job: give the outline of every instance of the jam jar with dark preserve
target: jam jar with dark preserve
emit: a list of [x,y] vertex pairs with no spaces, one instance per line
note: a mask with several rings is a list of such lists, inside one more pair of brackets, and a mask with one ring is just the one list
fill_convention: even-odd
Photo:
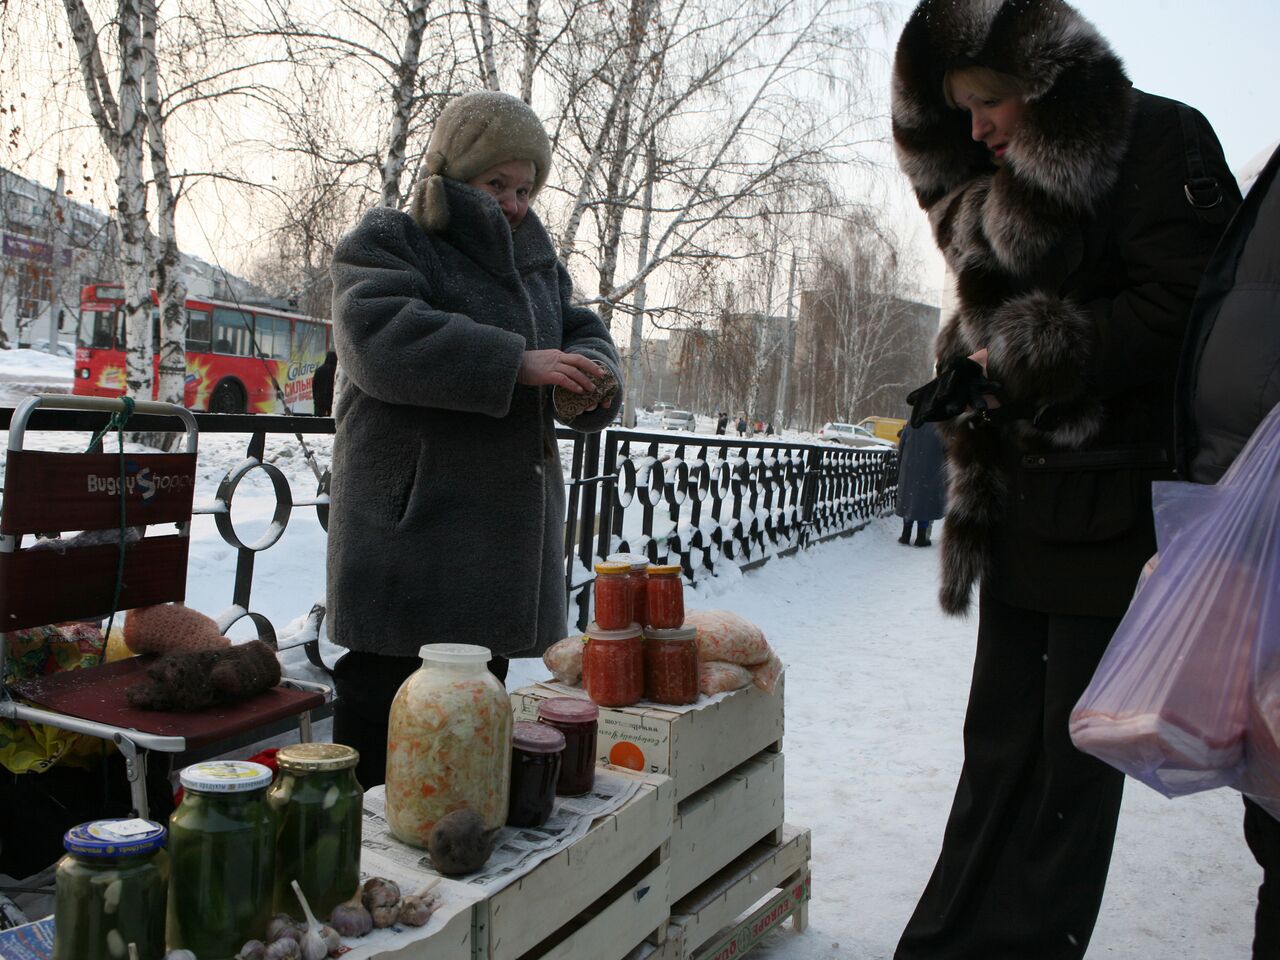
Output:
[[648,569],[648,581],[646,589],[646,611],[645,626],[654,629],[675,629],[683,626],[685,617],[683,592],[682,569],[679,565],[650,565]]
[[630,577],[630,564],[602,562],[594,566],[595,578],[594,587],[595,621],[603,630],[619,630],[627,628],[632,622],[633,604]]
[[513,732],[509,810],[507,824],[513,827],[538,827],[551,817],[566,739],[564,734],[548,724],[522,721],[514,723]]
[[578,796],[588,792],[593,788],[596,757],[596,738],[599,714],[599,707],[590,701],[576,698],[563,697],[549,699],[540,703],[538,709],[538,721],[554,728],[563,734],[565,743],[556,791],[561,796]]
[[583,684],[590,699],[598,705],[609,707],[630,706],[644,697],[643,643],[640,629],[634,625],[624,630],[607,630],[592,622],[587,629],[587,640],[583,653]]
[[656,703],[675,704],[688,704],[696,702],[699,696],[699,657],[697,643],[697,630],[690,626],[673,629],[651,629],[644,632],[645,699]]

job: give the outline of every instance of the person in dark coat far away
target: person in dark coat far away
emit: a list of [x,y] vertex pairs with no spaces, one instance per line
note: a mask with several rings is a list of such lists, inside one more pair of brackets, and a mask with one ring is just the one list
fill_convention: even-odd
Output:
[[716,435],[724,435],[726,432],[728,421],[728,414],[721,412],[717,414],[716,431]]
[[[564,539],[565,486],[555,434],[553,386],[579,395],[594,387],[606,371],[621,385],[617,353],[606,327],[594,312],[574,305],[571,281],[538,217],[528,207],[546,180],[551,154],[546,132],[534,112],[517,97],[488,91],[461,96],[444,107],[432,131],[425,160],[429,175],[415,186],[408,212],[376,207],[339,243],[334,256],[334,334],[345,382],[337,414],[328,559],[329,637],[349,650],[333,673],[339,696],[333,736],[362,751],[357,776],[365,787],[384,782],[388,710],[399,684],[420,665],[418,650],[426,642],[481,644],[499,656],[493,672],[505,674],[506,656],[535,656],[565,634]],[[567,419],[574,430],[599,432],[615,415],[606,401]]]
[[903,529],[898,542],[905,545],[911,542],[913,524],[917,527],[916,546],[925,547],[931,545],[930,534],[931,522],[944,516],[946,493],[944,470],[944,451],[935,426],[931,423],[924,423],[918,429],[908,425],[902,429],[898,447],[899,457],[896,515],[903,518]]
[[317,367],[313,375],[312,388],[315,416],[331,416],[334,393],[334,387],[337,362],[337,356],[335,351],[331,350],[327,352],[325,360]]
[[1093,674],[1155,545],[1149,484],[1172,474],[1173,390],[1178,355],[1198,279],[1239,197],[1213,131],[1194,109],[1134,90],[1118,57],[1091,24],[1061,0],[923,0],[905,26],[894,61],[892,117],[897,152],[956,280],[958,307],[940,332],[936,347],[939,379],[926,387],[916,412],[938,421],[948,453],[950,488],[941,552],[942,606],[953,615],[968,611],[972,587],[981,582],[976,658],[963,735],[964,762],[937,864],[896,949],[895,960],[1078,960],[1087,949],[1105,887],[1124,775],[1075,749],[1068,736],[1068,714]]
[[[1207,268],[1196,298],[1179,377],[1179,470],[1188,480],[1200,483],[1217,483],[1259,424],[1280,401],[1280,149],[1276,150],[1255,182]],[[1256,912],[1253,960],[1280,959],[1280,822],[1259,804],[1245,796],[1244,834],[1249,847],[1264,872]]]

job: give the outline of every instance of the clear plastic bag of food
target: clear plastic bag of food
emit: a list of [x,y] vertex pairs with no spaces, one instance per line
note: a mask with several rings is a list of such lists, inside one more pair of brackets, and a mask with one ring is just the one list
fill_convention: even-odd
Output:
[[551,646],[543,654],[544,663],[558,681],[572,685],[580,685],[582,680],[582,671],[583,655],[586,639],[585,635],[576,635],[562,639]]
[[759,627],[737,614],[727,610],[691,610],[685,614],[685,626],[697,628],[698,632],[699,655],[703,661],[734,663],[749,667],[764,663],[769,658],[771,651],[762,631]]
[[721,662],[702,662],[699,667],[699,687],[701,693],[708,696],[740,689],[751,684],[753,679],[752,674],[747,668],[737,664]]
[[1172,482],[1155,484],[1154,495],[1159,561],[1144,579],[1093,678],[1071,714],[1070,731],[1075,745],[1170,797],[1222,786],[1236,786],[1272,810],[1280,810],[1280,689],[1280,557],[1280,410],[1278,406],[1266,419],[1222,479],[1214,487]]
[[771,652],[768,659],[762,664],[749,668],[755,685],[767,693],[774,694],[785,669],[784,665],[775,652]]

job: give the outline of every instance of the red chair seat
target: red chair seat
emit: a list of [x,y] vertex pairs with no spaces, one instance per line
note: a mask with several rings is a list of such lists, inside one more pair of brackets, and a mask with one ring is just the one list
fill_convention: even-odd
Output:
[[143,710],[130,706],[125,695],[126,688],[138,681],[152,657],[133,657],[95,667],[69,671],[11,683],[8,688],[19,697],[47,710],[86,720],[133,729],[145,733],[185,738],[188,749],[221,740],[321,706],[326,702],[322,694],[278,686],[248,699],[195,712],[174,712]]

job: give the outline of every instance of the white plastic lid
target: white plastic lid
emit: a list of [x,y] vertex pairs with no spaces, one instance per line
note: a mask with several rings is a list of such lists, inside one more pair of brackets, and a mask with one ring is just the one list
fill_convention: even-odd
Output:
[[420,648],[419,655],[425,661],[453,664],[476,664],[485,665],[493,658],[490,649],[479,645],[450,643],[425,644]]
[[587,628],[586,637],[601,640],[621,640],[640,639],[642,635],[641,627],[636,623],[631,623],[627,628],[616,630],[606,630],[599,627],[598,623],[592,621]]
[[180,782],[185,789],[206,793],[229,793],[244,792],[264,788],[272,782],[273,774],[270,768],[258,763],[247,761],[209,761],[185,767],[180,774]]
[[615,553],[606,557],[607,562],[627,563],[634,571],[646,571],[650,561],[646,555],[633,553]]

